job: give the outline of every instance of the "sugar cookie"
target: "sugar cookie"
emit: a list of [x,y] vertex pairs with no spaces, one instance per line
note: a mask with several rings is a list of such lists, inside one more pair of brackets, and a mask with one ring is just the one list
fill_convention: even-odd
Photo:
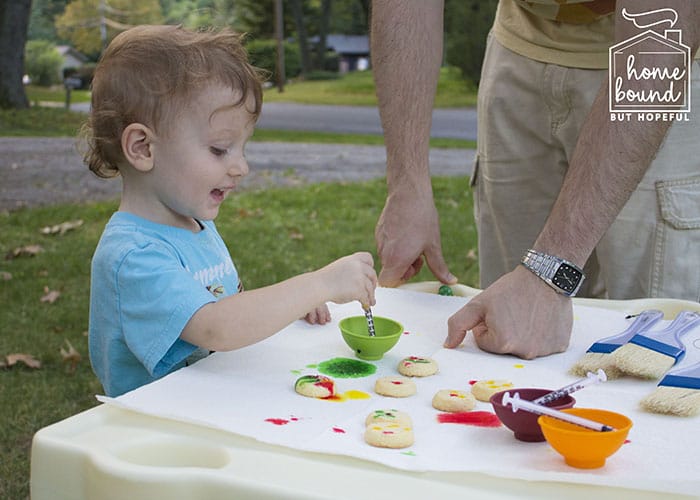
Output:
[[512,381],[501,379],[492,379],[488,380],[481,380],[472,385],[471,392],[477,400],[484,402],[489,402],[490,397],[494,394],[501,391],[511,389],[514,387]]
[[438,410],[448,412],[463,412],[470,411],[476,406],[476,398],[470,393],[457,390],[439,390],[432,399],[432,406]]
[[407,426],[394,423],[383,422],[372,424],[367,426],[364,434],[364,438],[367,443],[372,446],[386,448],[404,448],[410,446],[414,443],[414,434],[411,426]]
[[325,399],[331,397],[335,394],[335,384],[333,380],[327,377],[320,375],[306,375],[299,378],[296,382],[294,388],[298,394],[308,397]]
[[433,375],[438,371],[438,366],[434,359],[415,356],[410,356],[401,360],[398,365],[398,370],[400,374],[412,377],[421,377]]
[[375,392],[378,394],[391,397],[407,397],[415,394],[417,389],[415,384],[411,379],[399,376],[389,376],[378,378],[375,383]]
[[408,413],[394,409],[380,409],[374,411],[368,415],[365,421],[366,426],[379,423],[395,423],[402,426],[412,426],[412,419]]

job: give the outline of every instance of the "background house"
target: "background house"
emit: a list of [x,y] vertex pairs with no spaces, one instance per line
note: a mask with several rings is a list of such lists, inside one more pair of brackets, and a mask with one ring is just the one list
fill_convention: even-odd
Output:
[[63,62],[60,68],[61,75],[66,68],[74,68],[76,69],[81,67],[88,62],[88,58],[83,54],[72,47],[67,45],[57,45],[56,48],[63,58]]
[[[365,70],[369,68],[369,40],[367,35],[356,35],[328,34],[326,41],[327,50],[332,51],[337,53],[339,57],[339,66],[338,71],[342,74],[346,73],[350,71]],[[310,41],[316,45],[319,41],[319,36],[311,37]]]

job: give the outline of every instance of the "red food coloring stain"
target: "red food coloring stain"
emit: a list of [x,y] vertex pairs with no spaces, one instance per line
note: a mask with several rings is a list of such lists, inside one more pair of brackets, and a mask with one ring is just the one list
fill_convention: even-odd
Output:
[[266,421],[264,422],[268,422],[278,426],[285,425],[289,423],[289,420],[277,418],[269,418],[264,420]]
[[473,379],[468,381],[469,385],[473,385],[477,383],[478,381],[479,380],[475,380]]
[[623,444],[627,444],[631,442],[629,439],[625,439],[625,442],[624,440]]
[[333,432],[342,434],[345,433],[345,430],[341,428],[335,427],[332,428]]
[[453,423],[465,425],[469,425],[479,427],[498,427],[502,425],[500,421],[496,415],[492,413],[484,411],[470,411],[468,412],[444,413],[438,414],[437,419],[439,423]]
[[271,418],[265,419],[265,422],[271,423],[275,425],[280,426],[285,425],[291,422],[295,422],[300,421],[298,417],[291,416],[289,419],[275,418]]
[[409,335],[410,333],[409,331],[405,331],[404,330],[403,335]]
[[401,385],[404,383],[401,381],[391,381],[392,384],[397,385]]

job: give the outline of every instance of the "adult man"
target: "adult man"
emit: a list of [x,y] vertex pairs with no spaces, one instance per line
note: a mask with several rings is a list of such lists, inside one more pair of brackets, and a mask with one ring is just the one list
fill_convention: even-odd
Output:
[[[662,8],[676,13],[674,25],[694,55],[698,47],[700,4],[691,0],[666,1],[646,0],[538,1],[500,0],[484,63],[479,92],[478,156],[475,168],[475,213],[479,235],[479,253],[483,292],[449,319],[446,347],[456,347],[471,329],[480,348],[497,353],[511,353],[527,359],[563,351],[568,345],[572,323],[571,293],[580,283],[579,269],[585,267],[584,295],[614,298],[661,296],[698,300],[700,296],[700,160],[697,111],[683,116],[688,122],[610,119],[607,77],[608,47],[642,33],[644,24],[628,21],[629,13],[651,12],[647,16],[663,18]],[[386,139],[388,198],[375,232],[382,266],[380,284],[394,286],[416,274],[424,259],[437,278],[446,283],[455,282],[442,257],[437,213],[434,206],[428,168],[428,143],[432,108],[442,50],[443,0],[374,0],[372,14],[372,55],[380,111]],[[559,268],[563,261],[565,275],[558,291],[537,276]],[[661,80],[630,78],[631,90],[662,84]],[[693,83],[694,110],[700,105],[700,82],[696,70]],[[530,269],[518,264],[522,258]]]

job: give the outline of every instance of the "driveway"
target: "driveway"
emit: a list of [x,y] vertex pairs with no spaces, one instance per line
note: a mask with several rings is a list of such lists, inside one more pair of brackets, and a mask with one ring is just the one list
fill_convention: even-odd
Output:
[[[11,210],[27,206],[48,205],[67,202],[104,200],[117,198],[121,187],[120,179],[99,179],[83,165],[72,138],[18,138],[0,137],[0,210]],[[246,149],[251,172],[241,185],[242,189],[319,182],[361,181],[385,176],[385,150],[383,146],[369,146],[250,142]],[[466,175],[470,173],[474,151],[461,149],[433,149],[430,158],[432,175]]]

